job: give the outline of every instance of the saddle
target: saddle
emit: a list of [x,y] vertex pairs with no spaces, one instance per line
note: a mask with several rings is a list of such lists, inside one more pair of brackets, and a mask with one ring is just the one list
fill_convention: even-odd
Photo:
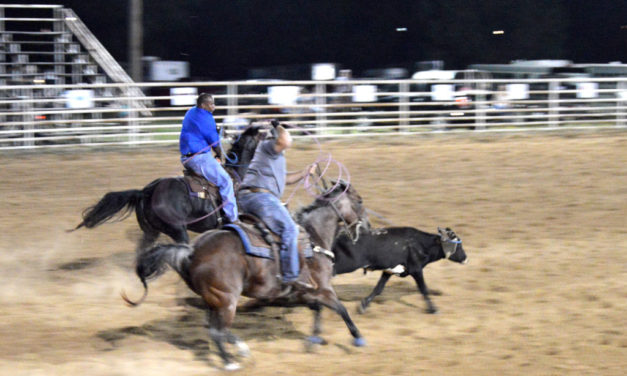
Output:
[[[245,232],[248,237],[251,246],[265,248],[270,247],[274,254],[274,256],[278,256],[278,252],[281,243],[281,239],[279,235],[275,233],[259,218],[251,214],[245,213],[241,213],[240,218],[239,227]],[[299,254],[303,254],[307,257],[311,257],[312,248],[308,233],[299,224],[298,244]]]
[[[246,254],[264,258],[272,259],[275,263],[277,272],[276,277],[280,282],[282,279],[281,272],[281,264],[279,252],[281,241],[280,237],[275,233],[270,230],[262,220],[250,214],[245,213],[240,215],[240,221],[236,224],[228,224],[223,227],[234,232],[241,238]],[[328,251],[323,250],[319,247],[312,248],[312,244],[309,235],[302,226],[298,225],[299,229],[298,242],[298,251],[301,268],[298,280],[305,283],[309,283],[317,289],[318,287],[305,260],[314,257],[314,252],[324,253],[329,258]],[[283,298],[292,291],[291,287],[279,294],[278,298]]]
[[183,172],[183,179],[188,187],[190,194],[201,199],[209,199],[216,207],[216,200],[220,198],[219,192],[219,188],[213,183],[209,181],[202,176],[195,173],[193,170],[186,168]]

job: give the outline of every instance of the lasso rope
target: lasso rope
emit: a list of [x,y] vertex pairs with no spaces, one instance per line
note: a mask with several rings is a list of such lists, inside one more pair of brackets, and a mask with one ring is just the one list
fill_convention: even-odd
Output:
[[[296,192],[300,189],[301,185],[307,194],[317,200],[330,201],[328,202],[333,203],[340,199],[342,195],[348,191],[350,184],[350,175],[347,168],[340,162],[332,158],[331,153],[324,151],[318,138],[306,129],[295,126],[290,126],[291,129],[296,129],[310,135],[317,145],[319,150],[319,155],[313,163],[307,165],[302,171],[309,171],[312,166],[319,166],[324,163],[324,168],[322,168],[315,178],[311,179],[311,175],[307,174],[294,188],[285,202],[287,204],[291,201]],[[327,188],[326,183],[325,176],[333,164],[338,167],[338,176],[332,187]],[[219,143],[222,150],[223,128],[220,129],[220,139],[191,156],[183,162],[183,166],[193,158],[211,148]],[[237,155],[230,153],[223,152],[229,167],[239,167],[245,165],[240,165]],[[207,218],[224,207],[225,203],[223,203],[207,214],[193,220],[186,222],[187,225],[195,223]],[[333,197],[328,197],[342,182],[346,183],[343,192]],[[240,140],[243,133],[249,128],[256,124],[251,123],[248,127],[238,133],[237,138],[230,144],[235,144]],[[241,177],[235,173],[238,183],[241,183]],[[323,183],[323,189],[320,188],[319,183]],[[229,153],[234,156],[230,158]],[[317,189],[321,193],[316,192]]]

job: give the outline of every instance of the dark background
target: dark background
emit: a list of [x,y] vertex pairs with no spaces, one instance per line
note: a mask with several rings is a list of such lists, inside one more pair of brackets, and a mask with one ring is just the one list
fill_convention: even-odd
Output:
[[[515,59],[567,59],[579,63],[604,63],[627,60],[627,1],[621,0],[381,0],[286,0],[264,1],[236,0],[144,0],[144,56],[158,56],[163,60],[185,60],[190,62],[192,76],[213,79],[231,79],[246,78],[248,69],[255,67],[333,62],[354,71],[356,76],[366,69],[396,66],[405,67],[411,72],[416,61],[443,60],[447,69],[460,69],[474,63],[507,63]],[[11,3],[61,4],[72,8],[116,59],[123,63],[127,60],[128,0],[74,0],[40,1],[15,1]],[[505,35],[493,35],[492,30],[505,30]],[[399,27],[408,28],[405,32],[395,31]]]

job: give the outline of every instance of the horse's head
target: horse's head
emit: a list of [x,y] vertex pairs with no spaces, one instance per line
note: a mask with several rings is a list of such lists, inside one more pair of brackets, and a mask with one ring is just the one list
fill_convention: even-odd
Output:
[[231,147],[227,155],[227,159],[226,166],[234,169],[240,177],[243,177],[254,155],[256,147],[266,134],[261,132],[262,126],[254,125],[251,123],[247,128],[235,137]]
[[337,181],[331,181],[332,188],[325,194],[325,199],[329,201],[335,207],[340,218],[348,228],[349,231],[357,236],[360,227],[370,230],[371,227],[367,213],[363,204],[363,199],[352,185],[342,180]]

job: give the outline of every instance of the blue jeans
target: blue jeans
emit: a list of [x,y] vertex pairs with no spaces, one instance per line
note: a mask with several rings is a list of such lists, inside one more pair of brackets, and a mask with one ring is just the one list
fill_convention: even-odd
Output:
[[287,209],[281,203],[277,197],[269,193],[263,193],[250,193],[242,194],[239,198],[239,204],[242,211],[250,213],[262,219],[271,230],[280,236],[282,241],[280,251],[281,267],[284,282],[291,282],[298,278],[300,268],[298,250],[298,228]]
[[215,184],[219,189],[223,204],[223,210],[228,219],[232,222],[238,220],[238,211],[234,192],[232,179],[216,159],[208,152],[203,154],[198,154],[190,158],[182,157],[181,160],[184,166],[190,168],[196,173],[203,176],[209,181]]

